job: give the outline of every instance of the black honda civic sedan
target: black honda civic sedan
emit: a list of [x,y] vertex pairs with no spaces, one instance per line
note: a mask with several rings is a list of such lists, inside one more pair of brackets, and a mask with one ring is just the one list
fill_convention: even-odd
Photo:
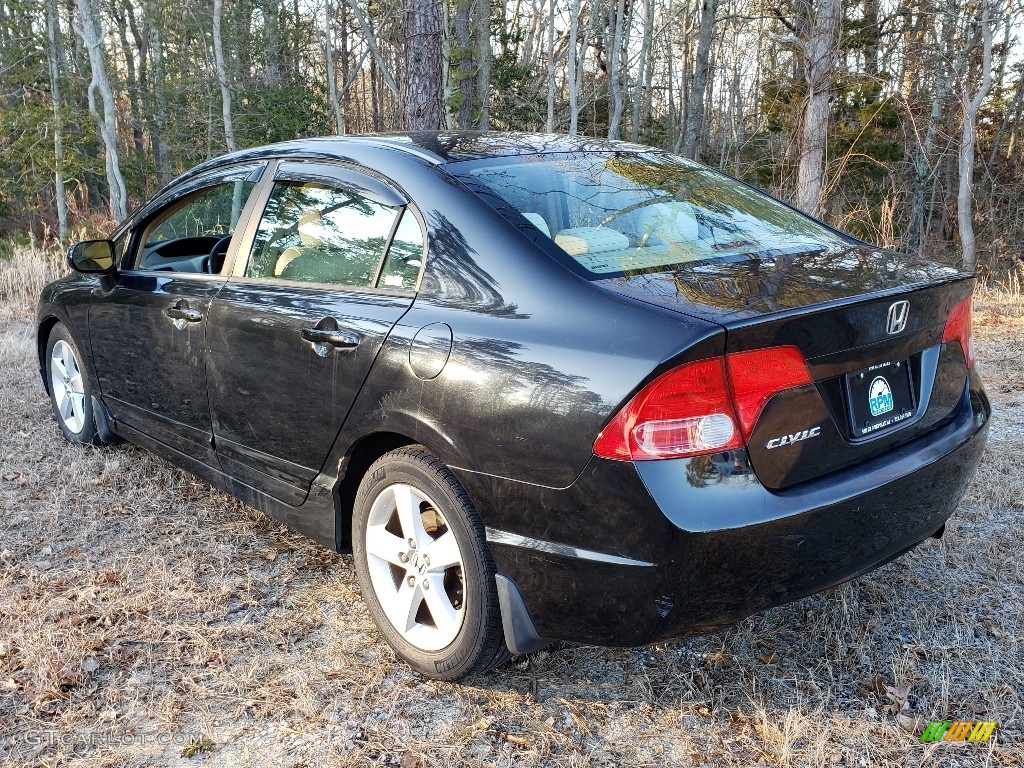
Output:
[[61,431],[72,443],[110,443],[123,439],[144,446],[337,551],[351,550],[368,607],[387,642],[418,671],[453,680],[557,640],[629,647],[709,632],[756,612],[849,580],[940,534],[976,469],[986,438],[990,407],[972,362],[970,276],[942,264],[879,249],[829,228],[723,173],[648,147],[578,138],[513,134],[416,133],[302,140],[232,154],[205,163],[169,184],[105,240],[80,243],[70,251],[71,274],[44,288],[38,310],[39,365]]

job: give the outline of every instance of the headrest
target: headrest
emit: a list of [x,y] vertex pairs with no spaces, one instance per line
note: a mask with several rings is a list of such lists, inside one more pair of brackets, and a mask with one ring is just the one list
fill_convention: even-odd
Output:
[[309,247],[319,246],[323,244],[323,238],[322,217],[320,211],[314,209],[306,211],[300,215],[297,224],[298,235],[302,245]]

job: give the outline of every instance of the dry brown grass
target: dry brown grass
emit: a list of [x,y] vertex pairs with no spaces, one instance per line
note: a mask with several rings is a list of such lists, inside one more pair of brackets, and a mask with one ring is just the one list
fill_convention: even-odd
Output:
[[[397,661],[379,638],[361,602],[350,558],[331,554],[165,462],[131,446],[79,450],[61,441],[35,371],[31,323],[21,299],[0,309],[0,762],[7,766],[90,766],[187,765],[203,759],[217,766],[449,765],[810,766],[1009,766],[1024,763],[1021,705],[1024,692],[1024,565],[1019,557],[1024,516],[1024,315],[993,291],[979,299],[977,334],[980,360],[997,410],[982,471],[941,539],[843,587],[752,617],[733,629],[688,642],[638,650],[556,646],[462,686],[422,680]],[[925,719],[956,717],[999,720],[996,738],[986,744],[922,744],[916,739]],[[906,695],[907,708],[901,721],[892,702]]]

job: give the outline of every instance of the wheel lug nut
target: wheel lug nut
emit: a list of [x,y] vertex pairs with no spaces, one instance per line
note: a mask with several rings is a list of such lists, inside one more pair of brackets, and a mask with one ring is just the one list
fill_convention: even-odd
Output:
[[425,554],[423,557],[423,564],[428,567],[430,566],[429,556],[428,558]]
[[411,537],[407,539],[407,542],[410,548],[414,550],[418,547],[414,538]]
[[415,586],[415,581],[416,581],[414,576],[410,575],[407,580],[409,586],[411,587]]
[[399,558],[402,563],[404,563],[408,562],[410,558],[408,554],[404,552],[400,552],[402,553],[399,553]]
[[425,579],[424,580],[421,586],[424,591],[428,591],[429,589],[429,581]]

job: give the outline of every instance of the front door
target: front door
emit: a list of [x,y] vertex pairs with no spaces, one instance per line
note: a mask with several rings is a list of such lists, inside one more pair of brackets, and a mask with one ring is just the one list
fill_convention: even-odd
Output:
[[260,220],[252,222],[250,257],[237,261],[234,273],[212,302],[208,338],[211,406],[216,447],[224,470],[242,481],[294,506],[302,502],[320,469],[389,331],[412,304],[423,258],[424,242],[420,221],[402,196],[378,178],[340,165],[292,162],[279,165]]
[[206,332],[211,301],[228,278],[223,272],[236,227],[248,212],[244,207],[261,167],[250,165],[217,172],[189,183],[168,195],[129,232],[116,284],[111,291],[96,290],[90,302],[90,324],[94,338],[119,339],[121,343],[94,345],[92,349],[103,400],[118,423],[157,440],[191,458],[216,466],[218,462],[211,443],[212,434],[206,370]]

